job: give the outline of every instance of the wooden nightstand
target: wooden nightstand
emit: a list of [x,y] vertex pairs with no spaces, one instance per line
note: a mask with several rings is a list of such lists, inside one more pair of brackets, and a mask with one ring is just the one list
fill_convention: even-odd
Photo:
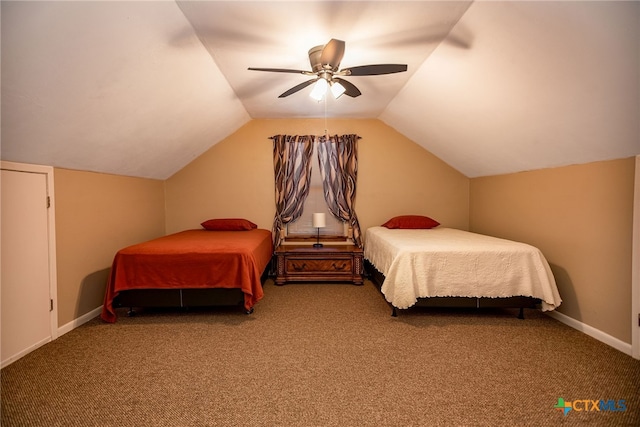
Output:
[[326,245],[320,248],[315,248],[309,245],[280,245],[275,252],[277,259],[277,272],[276,285],[282,285],[289,282],[351,282],[356,285],[363,285],[363,250],[353,245]]

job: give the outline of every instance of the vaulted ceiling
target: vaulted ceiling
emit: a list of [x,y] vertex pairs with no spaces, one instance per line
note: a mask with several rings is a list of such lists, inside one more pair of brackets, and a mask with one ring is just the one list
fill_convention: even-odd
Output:
[[[1,156],[4,160],[159,179],[167,178],[253,118],[340,117],[379,118],[469,177],[476,177],[640,155],[640,2],[604,2],[335,1],[160,1],[44,2],[1,1]],[[282,99],[277,96],[310,77],[296,74],[249,71],[248,66],[309,70],[308,49],[328,42],[332,37],[347,42],[341,68],[380,63],[407,63],[408,72],[388,75],[344,77],[360,89],[363,95],[316,102],[308,96],[311,86]]]

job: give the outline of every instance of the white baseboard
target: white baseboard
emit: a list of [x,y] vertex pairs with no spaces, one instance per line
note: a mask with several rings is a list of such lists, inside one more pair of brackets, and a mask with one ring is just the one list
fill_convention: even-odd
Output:
[[83,315],[64,325],[58,329],[58,337],[59,337],[68,332],[95,318],[95,317],[99,316],[102,310],[102,306],[101,306]]
[[4,360],[0,364],[0,368],[4,368],[14,362],[31,352],[48,343],[52,341],[52,337],[48,337],[23,350],[16,354],[11,356]]
[[57,330],[57,336],[52,336],[45,339],[16,354],[9,357],[7,359],[0,362],[0,368],[3,368],[42,346],[54,340],[98,316],[101,312],[103,306],[101,306],[68,323]]
[[544,313],[555,319],[602,342],[630,356],[632,355],[632,345],[624,342],[614,337],[588,325],[576,320],[557,311],[549,311]]

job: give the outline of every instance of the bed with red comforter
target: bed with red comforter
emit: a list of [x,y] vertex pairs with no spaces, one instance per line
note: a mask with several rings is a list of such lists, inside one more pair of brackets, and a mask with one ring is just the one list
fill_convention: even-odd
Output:
[[[107,285],[101,317],[104,321],[112,323],[116,321],[114,301],[119,294],[138,290],[167,290],[171,289],[188,290],[223,289],[240,289],[244,297],[244,309],[250,312],[263,295],[261,276],[269,264],[273,253],[271,231],[256,228],[251,230],[235,231],[188,230],[169,235],[121,249],[115,256]],[[181,304],[183,296],[181,292],[179,297]]]

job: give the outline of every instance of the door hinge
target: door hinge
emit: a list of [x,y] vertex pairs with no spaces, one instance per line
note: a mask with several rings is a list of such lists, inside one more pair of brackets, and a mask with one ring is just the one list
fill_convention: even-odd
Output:
[[54,303],[53,299],[50,299],[50,311],[53,311],[54,307],[53,303],[54,305]]
[[50,208],[51,204],[51,201],[50,196],[47,196],[46,201],[46,207],[49,208]]

